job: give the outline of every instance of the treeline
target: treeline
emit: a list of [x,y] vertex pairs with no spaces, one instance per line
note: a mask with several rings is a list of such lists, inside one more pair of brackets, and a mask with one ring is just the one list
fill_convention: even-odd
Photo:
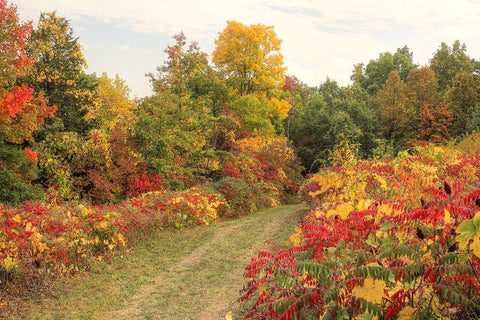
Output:
[[167,60],[149,75],[153,91],[153,95],[137,100],[131,100],[129,89],[121,78],[86,73],[86,61],[68,20],[53,13],[42,13],[35,28],[20,21],[15,7],[0,0],[1,44],[0,102],[2,117],[0,123],[0,202],[13,204],[32,199],[41,199],[53,202],[85,199],[96,203],[117,202],[144,192],[167,189],[179,190],[201,184],[218,191],[239,210],[252,211],[259,205],[276,204],[295,192],[302,173],[315,171],[321,166],[335,164],[353,159],[391,156],[405,148],[426,142],[442,142],[475,130],[480,126],[478,62],[467,55],[465,46],[457,41],[451,47],[442,43],[427,66],[417,66],[413,61],[412,54],[406,46],[393,53],[384,53],[367,64],[357,64],[352,74],[353,85],[342,87],[329,78],[317,88],[308,87],[293,76],[287,76],[280,51],[281,44],[272,27],[260,24],[248,26],[230,20],[219,34],[211,58],[194,42],[189,43],[183,34],[174,35],[173,44],[165,49]]
[[150,191],[181,190],[200,185],[221,195],[229,203],[231,215],[255,211],[260,206],[277,205],[295,193],[301,176],[299,162],[292,147],[283,134],[283,122],[290,108],[283,89],[285,74],[279,40],[271,27],[260,25],[246,26],[232,21],[220,35],[213,56],[214,66],[209,63],[207,54],[201,51],[195,42],[188,43],[183,34],[174,35],[174,44],[165,49],[167,60],[149,75],[154,94],[134,102],[129,96],[129,89],[122,79],[85,73],[86,61],[68,20],[53,13],[42,13],[35,28],[20,22],[16,8],[0,0],[2,64],[0,102],[2,117],[0,124],[0,203],[15,204],[26,200],[39,199],[55,204],[63,201],[86,200],[95,203],[115,202]]
[[287,122],[289,137],[297,148],[304,165],[308,171],[316,171],[320,166],[333,164],[353,158],[377,158],[392,157],[400,151],[426,142],[439,143],[464,136],[480,128],[480,84],[479,79],[480,65],[478,61],[468,56],[465,44],[456,41],[450,46],[443,42],[434,53],[427,66],[419,66],[413,62],[413,53],[406,46],[393,53],[387,52],[380,54],[378,58],[370,60],[367,64],[361,63],[355,65],[351,77],[352,85],[341,87],[335,81],[328,79],[317,88],[308,88],[300,83],[295,77],[287,78],[286,87],[294,97]]

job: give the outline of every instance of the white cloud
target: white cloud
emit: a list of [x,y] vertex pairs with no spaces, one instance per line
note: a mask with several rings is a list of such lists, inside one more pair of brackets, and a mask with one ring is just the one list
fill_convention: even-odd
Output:
[[122,51],[127,52],[131,52],[131,50],[129,46],[125,44],[123,45],[122,45],[118,48]]
[[80,1],[64,0],[16,0],[23,18],[36,20],[39,12],[57,10],[58,14],[73,20],[85,17],[94,17],[98,20],[141,33],[151,33],[171,36],[183,30],[189,40],[198,41],[204,51],[211,53],[217,33],[223,30],[227,20],[234,20],[247,24],[261,23],[274,26],[276,32],[283,41],[282,52],[289,73],[296,75],[301,81],[317,86],[327,75],[343,84],[347,84],[354,64],[376,58],[380,52],[391,51],[406,44],[414,53],[414,58],[424,65],[443,40],[451,44],[456,38],[466,43],[472,57],[480,57],[480,46],[476,43],[480,35],[480,2],[465,0],[390,0],[294,0],[208,0],[204,1],[190,0],[143,0],[139,1],[123,0],[84,0]]

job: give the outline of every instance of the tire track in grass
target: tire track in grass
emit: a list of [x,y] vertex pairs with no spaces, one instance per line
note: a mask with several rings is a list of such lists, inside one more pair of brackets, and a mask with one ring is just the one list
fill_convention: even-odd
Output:
[[252,247],[259,249],[269,248],[264,241],[272,240],[282,245],[294,229],[304,209],[303,205],[287,205],[269,209],[238,219],[222,221],[208,227],[197,227],[169,232],[146,244],[147,248],[132,248],[125,261],[115,261],[113,266],[106,266],[107,271],[99,270],[98,278],[94,275],[68,288],[64,298],[60,293],[61,301],[46,303],[42,311],[37,313],[34,319],[191,319],[201,320],[225,319],[225,313],[232,310],[235,317],[240,311],[240,306],[236,301],[244,282],[243,275],[245,267],[255,253]]

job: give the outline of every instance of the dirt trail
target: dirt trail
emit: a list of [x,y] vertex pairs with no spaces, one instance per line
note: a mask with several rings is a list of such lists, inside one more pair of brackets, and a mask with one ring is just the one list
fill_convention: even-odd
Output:
[[[236,307],[234,302],[238,297],[238,290],[242,287],[244,268],[254,253],[253,248],[265,248],[264,240],[273,239],[278,240],[279,235],[292,230],[297,222],[302,207],[285,207],[284,210],[267,212],[216,226],[212,228],[213,237],[203,244],[171,268],[163,271],[148,284],[144,286],[132,297],[124,308],[111,313],[107,316],[116,319],[208,319],[224,319],[225,313]],[[199,303],[203,305],[201,312],[192,314],[186,307],[185,312],[179,313],[179,309]],[[205,280],[212,284],[211,288],[205,285]],[[179,303],[178,308],[174,307],[174,303]]]
[[124,259],[105,266],[67,287],[54,300],[45,302],[31,319],[163,319],[171,320],[182,319],[208,320],[223,319],[228,311],[233,311],[234,319],[238,319],[241,307],[236,301],[244,284],[243,274],[245,267],[255,253],[253,247],[260,250],[270,247],[265,244],[265,240],[273,240],[281,245],[293,231],[303,210],[303,205],[288,205],[262,211],[244,218],[219,222],[209,227],[198,227],[177,231],[161,231],[159,237],[147,240],[131,250]]

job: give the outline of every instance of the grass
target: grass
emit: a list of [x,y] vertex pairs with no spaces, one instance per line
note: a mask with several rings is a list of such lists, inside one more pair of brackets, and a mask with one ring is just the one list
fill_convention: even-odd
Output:
[[178,230],[153,231],[147,236],[142,236],[130,250],[110,263],[100,262],[94,266],[90,272],[76,277],[65,284],[60,284],[55,297],[46,299],[40,304],[29,304],[29,312],[24,318],[35,319],[224,319],[226,312],[233,311],[235,318],[239,318],[242,312],[241,307],[236,301],[244,284],[243,273],[245,267],[254,253],[252,246],[258,249],[266,248],[265,240],[272,240],[282,245],[295,227],[303,210],[303,205],[289,205],[268,209],[240,219],[220,221],[209,227],[201,226]]

